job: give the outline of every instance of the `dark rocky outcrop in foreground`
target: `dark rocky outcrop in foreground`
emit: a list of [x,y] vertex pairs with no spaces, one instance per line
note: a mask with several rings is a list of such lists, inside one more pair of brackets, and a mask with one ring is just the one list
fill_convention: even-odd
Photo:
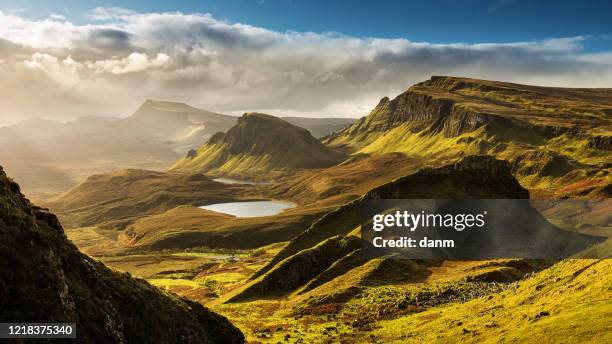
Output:
[[244,335],[225,318],[194,302],[170,294],[166,294],[144,281],[111,270],[102,264],[84,255],[67,239],[57,218],[47,211],[33,205],[21,194],[19,186],[7,177],[0,167],[0,322],[73,322],[77,324],[77,341],[87,343],[244,343]]

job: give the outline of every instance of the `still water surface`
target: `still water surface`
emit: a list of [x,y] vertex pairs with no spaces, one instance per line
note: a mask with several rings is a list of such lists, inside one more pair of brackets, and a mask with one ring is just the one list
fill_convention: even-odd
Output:
[[275,215],[289,208],[293,208],[295,204],[283,201],[249,201],[247,202],[234,202],[213,204],[199,207],[199,208],[236,216],[237,217],[254,217]]

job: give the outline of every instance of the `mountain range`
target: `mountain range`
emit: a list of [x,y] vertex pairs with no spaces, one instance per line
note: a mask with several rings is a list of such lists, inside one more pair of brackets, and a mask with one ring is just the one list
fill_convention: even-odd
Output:
[[[420,342],[452,337],[461,342],[534,341],[607,342],[612,329],[605,319],[612,315],[610,284],[609,198],[612,192],[612,89],[577,89],[541,87],[455,77],[432,77],[391,99],[386,97],[367,115],[346,128],[319,137],[287,120],[259,113],[247,113],[207,139],[190,141],[193,130],[177,131],[171,128],[190,128],[200,112],[189,109],[178,125],[158,119],[167,111],[179,111],[176,104],[148,102],[133,117],[157,118],[149,137],[151,143],[165,139],[169,150],[190,148],[161,170],[129,169],[97,173],[65,193],[44,202],[66,227],[67,236],[82,250],[113,267],[146,279],[155,285],[204,304],[228,317],[253,342]],[[374,251],[361,235],[361,207],[369,200],[387,198],[440,199],[533,199],[521,210],[530,216],[512,221],[525,238],[530,237],[534,220],[545,227],[551,246],[558,239],[577,238],[585,242],[582,248],[600,258],[568,260],[498,259],[473,261],[440,259],[414,260],[393,252]],[[291,202],[293,207],[272,216],[241,217],[199,208],[211,204],[267,200]],[[561,204],[538,208],[537,199],[566,199],[587,200],[579,212],[585,225],[578,225]],[[138,125],[125,125],[135,131]],[[130,154],[141,154],[126,147]]]
[[612,89],[577,89],[531,86],[500,82],[450,77],[433,77],[429,80],[416,84],[392,100],[384,97],[368,116],[364,117],[348,128],[328,138],[325,143],[332,147],[342,147],[358,153],[377,154],[388,152],[399,152],[412,156],[423,157],[428,160],[455,160],[470,154],[490,155],[513,162],[514,172],[523,184],[537,193],[564,195],[599,195],[610,196],[608,186],[612,180],[608,172],[612,162],[609,152],[612,148]]
[[[71,122],[62,123],[43,119],[29,119],[15,125],[0,128],[0,159],[9,173],[17,180],[31,197],[43,200],[66,191],[93,174],[125,168],[140,168],[164,171],[190,150],[200,146],[216,133],[226,131],[236,124],[237,117],[198,109],[182,103],[147,100],[131,115],[125,118],[97,117],[83,117]],[[286,121],[298,123],[317,136],[323,136],[352,124],[353,119],[287,117]]]

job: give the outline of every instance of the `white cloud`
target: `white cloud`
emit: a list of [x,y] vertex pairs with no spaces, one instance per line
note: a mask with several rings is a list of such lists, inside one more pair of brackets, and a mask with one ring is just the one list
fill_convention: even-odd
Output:
[[75,85],[79,82],[79,75],[78,70],[82,68],[82,64],[75,62],[70,56],[60,61],[57,57],[44,53],[36,52],[30,57],[32,58],[23,61],[26,68],[43,72],[60,84],[64,86],[71,87]]
[[[414,83],[435,75],[456,75],[545,85],[595,87],[612,85],[612,61],[608,53],[588,54],[583,52],[583,44],[590,36],[558,38],[529,42],[436,44],[405,39],[359,38],[333,33],[277,32],[249,25],[218,20],[209,14],[157,13],[140,13],[120,8],[96,8],[91,15],[93,24],[77,25],[56,14],[45,20],[29,20],[14,14],[0,13],[0,50],[3,62],[0,66],[0,89],[6,97],[0,100],[0,107],[14,114],[63,117],[83,115],[127,115],[145,98],[154,98],[184,101],[213,110],[231,112],[271,110],[276,114],[357,116],[365,114],[383,95],[394,96]],[[36,104],[19,104],[19,100],[40,99]],[[38,93],[25,97],[18,92]]]
[[90,68],[94,69],[96,73],[103,73],[120,74],[143,71],[149,69],[149,68],[162,67],[169,63],[170,57],[163,53],[158,53],[154,58],[150,59],[147,54],[134,52],[129,55],[125,58],[119,59],[116,58],[91,62],[87,62],[86,65]]

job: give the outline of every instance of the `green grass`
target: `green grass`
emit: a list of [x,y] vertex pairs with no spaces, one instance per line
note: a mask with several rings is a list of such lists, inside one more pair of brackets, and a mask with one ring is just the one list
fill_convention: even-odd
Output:
[[612,271],[612,261],[573,260],[562,262],[503,292],[464,303],[453,304],[431,309],[425,312],[379,323],[380,328],[373,333],[378,340],[389,342],[417,342],[443,340],[450,342],[475,342],[482,343],[513,342],[566,342],[570,343],[587,342],[600,343],[609,341],[612,337],[612,324],[608,321],[612,313],[612,289],[609,276]]

